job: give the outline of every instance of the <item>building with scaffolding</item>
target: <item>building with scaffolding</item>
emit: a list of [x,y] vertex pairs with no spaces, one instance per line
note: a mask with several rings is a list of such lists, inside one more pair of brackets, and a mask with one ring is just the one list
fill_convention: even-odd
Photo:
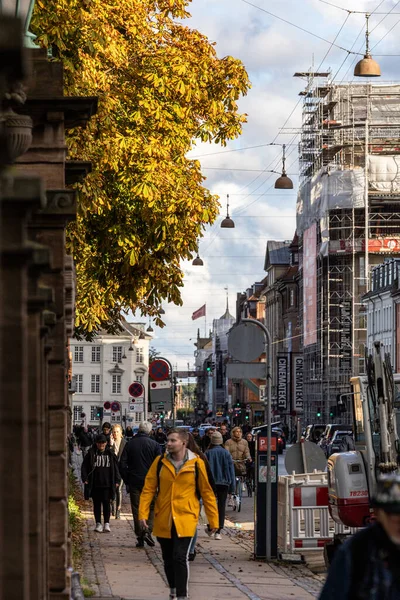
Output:
[[[319,85],[314,83],[318,74],[308,73],[309,83],[304,93],[303,116],[299,154],[300,184],[296,211],[300,258],[304,371],[304,419],[308,422],[331,422],[339,394],[349,393],[349,378],[363,372],[367,328],[365,308],[361,297],[369,291],[370,271],[372,267],[400,254],[400,84],[345,83],[335,84],[329,82]],[[350,420],[350,415],[345,413],[342,420]]]

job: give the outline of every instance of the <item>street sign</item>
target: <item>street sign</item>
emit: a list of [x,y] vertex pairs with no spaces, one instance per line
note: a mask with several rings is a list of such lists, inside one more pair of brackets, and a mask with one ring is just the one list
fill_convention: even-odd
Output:
[[303,442],[294,444],[286,451],[285,460],[285,467],[288,474],[297,473],[312,473],[315,469],[318,471],[324,471],[327,464],[327,460],[322,448],[311,442],[303,441]]
[[150,387],[152,390],[161,389],[171,389],[172,385],[171,386],[171,381],[167,380],[169,381],[162,381],[150,382]]
[[257,359],[265,350],[265,342],[263,330],[250,323],[241,323],[231,329],[228,335],[228,352],[236,359],[243,362],[250,362]]
[[115,401],[111,403],[111,410],[114,412],[119,412],[120,410],[120,403]]
[[104,410],[110,411],[111,407],[111,403],[109,401],[105,401],[103,407],[104,405]]
[[226,376],[230,379],[265,379],[266,375],[266,365],[264,362],[258,363],[249,363],[229,362],[226,366]]
[[144,394],[144,386],[139,382],[134,382],[129,386],[128,390],[130,395],[131,396],[135,398],[142,397]]
[[131,404],[129,408],[129,412],[134,413],[143,413],[144,411],[144,403],[133,403],[135,404]]
[[168,363],[160,359],[156,359],[151,362],[149,366],[149,375],[151,380],[158,381],[162,381],[167,380],[170,376]]

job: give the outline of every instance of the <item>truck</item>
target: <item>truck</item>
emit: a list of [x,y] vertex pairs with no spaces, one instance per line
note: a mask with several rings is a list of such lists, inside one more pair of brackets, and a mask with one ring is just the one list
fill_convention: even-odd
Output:
[[335,550],[354,529],[364,527],[374,518],[370,501],[377,479],[381,475],[399,471],[400,447],[398,434],[399,428],[398,420],[400,415],[399,390],[400,381],[395,381],[389,354],[383,355],[383,345],[379,342],[374,342],[373,354],[366,356],[366,375],[351,378],[353,414],[353,427],[356,450],[330,455],[327,466],[329,505],[330,514],[335,522],[351,529],[349,533],[337,533],[332,541],[325,546],[325,560],[328,565],[331,561]]

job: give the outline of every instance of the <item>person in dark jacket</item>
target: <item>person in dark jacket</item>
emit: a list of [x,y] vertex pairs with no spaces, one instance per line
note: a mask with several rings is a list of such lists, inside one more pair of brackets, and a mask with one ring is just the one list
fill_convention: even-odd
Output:
[[107,443],[109,447],[112,445],[111,432],[111,426],[109,422],[104,422],[102,426],[102,431],[103,435],[105,435],[107,439]]
[[320,600],[396,600],[400,598],[400,476],[391,474],[383,477],[379,480],[372,503],[377,521],[370,526],[359,531],[337,550],[326,581],[320,596]]
[[201,448],[203,452],[204,452],[208,449],[211,444],[211,435],[216,431],[216,427],[209,427],[206,431],[201,441]]
[[[112,428],[112,439],[113,443],[111,447],[112,452],[116,455],[119,467],[124,448],[127,443],[123,436],[122,428],[120,424],[115,424]],[[115,518],[120,520],[120,512],[122,504],[123,483],[122,481],[116,492],[116,497],[115,508],[113,501],[111,505],[111,510],[113,516],[115,512]]]
[[133,431],[131,426],[127,426],[125,432],[125,436],[127,440],[128,442],[129,440],[129,439],[133,437]]
[[120,464],[122,476],[126,485],[129,489],[135,533],[137,537],[137,547],[144,547],[144,542],[153,547],[155,543],[151,535],[154,518],[154,502],[152,505],[148,522],[148,531],[143,531],[140,525],[138,516],[140,497],[144,484],[147,473],[155,458],[161,454],[160,446],[155,440],[150,437],[152,426],[150,422],[140,422],[137,435],[130,440],[125,447],[121,459]]
[[[121,479],[116,456],[110,449],[107,444],[107,437],[103,434],[99,434],[96,439],[96,444],[91,447],[85,457],[81,469],[81,477],[83,482],[89,486],[89,495],[93,500],[94,515],[96,524],[95,532],[110,532],[110,503],[115,497],[116,488],[120,485]],[[104,528],[101,523],[101,511],[103,507]]]
[[161,445],[163,450],[164,450],[166,445],[167,437],[162,428],[163,427],[158,427],[156,431],[154,436],[154,440]]
[[234,493],[235,487],[235,476],[233,460],[229,452],[222,447],[223,441],[223,435],[219,432],[214,432],[211,437],[211,447],[205,452],[216,486],[216,490],[219,518],[219,527],[215,535],[216,540],[221,540],[221,531],[224,527],[226,502],[228,493]]
[[83,426],[80,431],[79,434],[79,443],[82,453],[82,454],[83,459],[86,455],[93,442],[89,431],[87,427]]

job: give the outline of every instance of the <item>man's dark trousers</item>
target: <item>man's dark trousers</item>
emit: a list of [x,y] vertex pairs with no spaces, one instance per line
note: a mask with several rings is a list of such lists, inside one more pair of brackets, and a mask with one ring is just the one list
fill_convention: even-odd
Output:
[[[143,532],[140,526],[138,517],[140,497],[142,489],[136,488],[130,488],[130,496],[131,506],[134,523],[134,527],[135,533],[138,538],[142,537]],[[151,503],[149,517],[147,521],[149,531],[151,533],[153,529],[154,515],[154,501]]]
[[174,524],[172,525],[171,538],[156,537],[161,546],[165,572],[170,589],[176,589],[176,596],[179,598],[188,598],[188,583],[189,575],[188,560],[189,550],[192,539],[191,537],[178,537]]

